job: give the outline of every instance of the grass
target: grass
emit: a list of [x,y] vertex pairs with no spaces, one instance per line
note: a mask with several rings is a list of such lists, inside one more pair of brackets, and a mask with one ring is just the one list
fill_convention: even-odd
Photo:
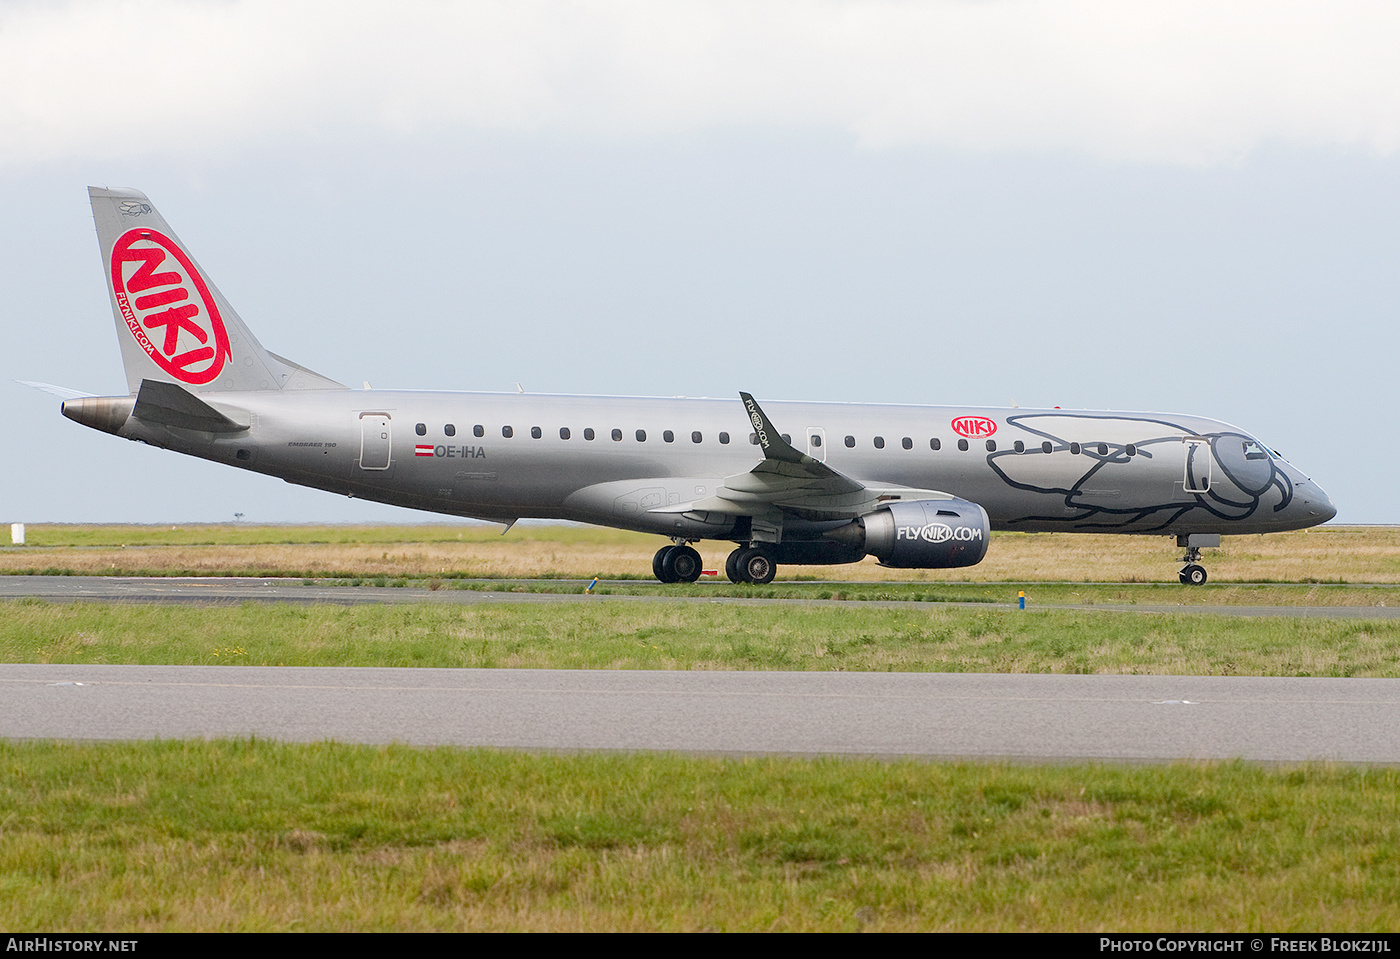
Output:
[[7,929],[164,931],[613,930],[711,931],[1100,930],[1385,931],[1400,925],[1400,772],[1310,766],[1275,771],[1241,764],[1074,768],[787,759],[724,760],[653,755],[544,756],[471,750],[224,741],[86,745],[0,742],[0,926]]
[[[239,524],[191,526],[76,526],[37,524],[26,528],[27,546],[0,548],[0,574],[44,573],[102,575],[223,575],[316,577],[494,578],[651,579],[651,556],[664,541],[658,537],[599,528],[568,526],[518,526],[502,537],[499,527],[430,524],[398,527],[246,526]],[[936,585],[953,582],[1067,582],[1176,583],[1180,551],[1168,537],[997,533],[982,565],[960,570],[886,570],[870,559],[844,567],[781,567],[783,580],[888,581]],[[1385,527],[1326,527],[1303,532],[1224,538],[1222,548],[1204,551],[1212,583],[1400,583],[1400,529]],[[699,543],[707,568],[721,570],[731,543]]]
[[[357,545],[370,544],[490,542],[501,538],[501,526],[454,523],[433,523],[394,525],[331,525],[297,524],[261,525],[235,523],[217,524],[134,525],[130,524],[30,524],[26,526],[26,544],[28,548],[67,547],[106,547],[224,545]],[[515,527],[510,533],[513,542],[545,542],[599,545],[635,543],[639,534],[597,527],[528,524]]]
[[[599,581],[594,594],[648,597],[745,598],[863,602],[975,603],[1013,606],[1024,591],[1029,608],[1075,606],[1214,607],[1400,607],[1400,586],[1351,586],[1344,584],[1229,584],[1184,588],[1179,584],[1130,584],[1017,582],[1003,583],[925,583],[873,582],[821,583],[779,582],[759,587],[725,581],[667,585],[629,581]],[[305,579],[307,585],[385,586],[494,592],[581,594],[589,584],[581,580],[419,580],[357,577],[350,579]]]
[[[88,744],[0,743],[0,929],[53,931],[746,930],[789,931],[1385,931],[1400,925],[1400,771],[1316,766],[1276,769],[1238,764],[1054,767],[770,758],[730,760],[654,755],[549,756],[474,750],[226,741]],[[1214,585],[1196,591],[1175,585],[1174,548],[1158,538],[997,535],[988,562],[967,571],[885,571],[871,565],[785,571],[847,581],[747,587],[606,583],[608,592],[981,602],[985,608],[629,603],[317,606],[121,606],[20,601],[0,604],[0,661],[17,662],[557,667],[568,668],[882,670],[1353,676],[1400,676],[1400,624],[1387,620],[1154,615],[1052,608],[1067,605],[1394,605],[1394,590],[1345,584],[1400,584],[1400,531],[1323,529],[1307,533],[1233,538],[1206,554]],[[470,588],[576,590],[593,575],[647,580],[656,538],[591,529],[519,526],[503,539],[492,528],[434,527],[29,527],[30,546],[0,550],[0,572],[251,574]],[[555,585],[503,583],[503,578],[551,576]],[[1008,607],[1023,587],[1032,603],[1025,614]],[[1243,584],[1294,579],[1332,585]]]
[[435,605],[425,604],[352,606],[263,604],[195,608],[181,605],[61,604],[24,600],[0,604],[0,661],[65,663],[727,670],[829,670],[1108,674],[1400,677],[1400,620],[1238,617],[1058,610],[772,606],[582,601],[566,607],[534,604]]

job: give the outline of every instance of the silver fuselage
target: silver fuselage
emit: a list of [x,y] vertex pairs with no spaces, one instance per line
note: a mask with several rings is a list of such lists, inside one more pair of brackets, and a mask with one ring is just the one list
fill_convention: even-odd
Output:
[[[119,435],[346,495],[438,513],[503,521],[525,518],[562,519],[696,539],[736,539],[732,517],[667,509],[702,500],[764,459],[741,404],[733,399],[655,398],[402,391],[313,390],[298,392],[223,392],[209,398],[249,413],[249,427],[237,433],[207,433],[128,419]],[[1314,526],[1336,515],[1325,491],[1248,434],[1219,421],[1178,414],[783,402],[764,404],[774,425],[791,437],[791,445],[856,481],[945,492],[985,507],[993,528],[1003,530],[1164,534],[1273,532]],[[817,536],[823,526],[793,521],[785,529],[786,538]]]

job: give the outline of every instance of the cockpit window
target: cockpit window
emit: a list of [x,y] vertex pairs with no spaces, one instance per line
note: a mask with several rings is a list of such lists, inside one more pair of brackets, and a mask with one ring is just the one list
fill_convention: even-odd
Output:
[[1267,451],[1262,445],[1255,441],[1251,440],[1244,440],[1243,445],[1244,456],[1246,460],[1268,460],[1269,456]]

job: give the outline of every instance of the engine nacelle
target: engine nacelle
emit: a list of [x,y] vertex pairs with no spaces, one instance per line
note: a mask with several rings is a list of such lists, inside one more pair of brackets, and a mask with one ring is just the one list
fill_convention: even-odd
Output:
[[978,504],[955,498],[947,500],[930,500],[894,503],[861,517],[848,526],[827,533],[825,537],[862,549],[868,554],[876,556],[882,565],[895,568],[947,569],[976,565],[985,557],[990,537],[990,525],[986,511]]

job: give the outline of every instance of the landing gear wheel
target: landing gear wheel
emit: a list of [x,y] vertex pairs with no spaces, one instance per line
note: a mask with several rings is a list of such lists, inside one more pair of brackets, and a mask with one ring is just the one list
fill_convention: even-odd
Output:
[[1180,571],[1179,576],[1180,582],[1184,585],[1204,585],[1207,580],[1207,573],[1204,567],[1199,565],[1201,558],[1201,550],[1199,546],[1188,546],[1182,560],[1186,564]]
[[741,571],[738,564],[740,557],[744,550],[741,548],[737,548],[728,555],[725,564],[725,573],[730,582],[736,584],[744,582]]
[[1206,583],[1207,579],[1207,572],[1204,567],[1196,564],[1191,564],[1186,566],[1180,571],[1179,576],[1180,582],[1184,585],[1202,585]]
[[666,560],[677,547],[672,545],[663,547],[657,551],[653,559],[653,573],[657,580],[663,583],[673,583],[678,581],[674,576],[674,572],[668,572]]
[[661,563],[666,582],[679,582],[692,583],[698,580],[703,568],[703,561],[698,551],[687,545],[679,545],[668,549]]
[[774,579],[777,569],[777,565],[771,554],[760,548],[751,548],[743,551],[737,562],[738,570],[745,581],[758,585],[768,584]]

